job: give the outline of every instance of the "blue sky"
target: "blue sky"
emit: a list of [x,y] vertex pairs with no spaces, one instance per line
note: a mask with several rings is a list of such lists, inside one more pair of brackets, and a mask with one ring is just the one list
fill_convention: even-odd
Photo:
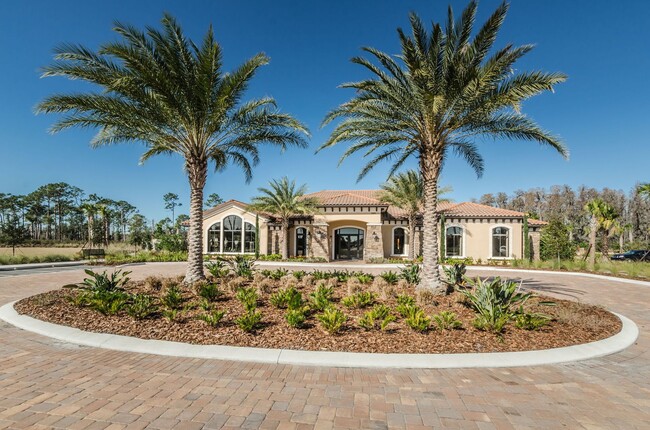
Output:
[[[249,97],[274,96],[282,110],[290,112],[310,127],[312,136],[309,149],[292,149],[282,155],[274,148],[265,149],[250,185],[245,183],[242,173],[234,169],[210,175],[205,192],[246,201],[271,179],[286,175],[308,185],[311,192],[323,189],[375,188],[386,179],[388,164],[382,165],[360,183],[355,182],[362,160],[352,157],[336,168],[344,145],[313,155],[332,128],[320,129],[320,122],[327,111],[350,98],[351,91],[337,88],[339,84],[366,76],[361,68],[348,62],[365,45],[398,54],[397,27],[408,27],[408,12],[415,11],[426,21],[444,21],[448,2],[439,0],[358,0],[122,1],[99,2],[95,1],[0,1],[0,45],[3,57],[0,73],[0,192],[24,194],[45,183],[63,181],[104,196],[129,201],[148,217],[158,219],[166,215],[161,196],[170,191],[180,195],[187,211],[189,192],[180,157],[162,157],[138,166],[142,145],[120,145],[94,150],[88,147],[91,131],[69,131],[52,136],[46,131],[56,118],[32,113],[36,103],[48,94],[83,89],[82,84],[58,78],[39,79],[39,68],[51,62],[53,47],[63,42],[81,43],[94,49],[117,36],[111,30],[114,19],[139,26],[158,24],[164,10],[176,16],[189,36],[199,41],[211,22],[224,51],[225,69],[231,69],[259,51],[271,56],[271,63],[260,71],[248,93]],[[514,0],[496,45],[534,43],[538,47],[517,64],[520,70],[540,69],[567,73],[570,79],[553,94],[545,94],[527,102],[523,111],[562,138],[572,153],[569,162],[547,148],[527,142],[481,142],[481,151],[487,161],[485,174],[479,180],[462,160],[451,158],[445,166],[441,184],[454,186],[451,197],[460,202],[486,193],[564,184],[614,188],[628,191],[638,181],[650,181],[650,148],[646,130],[650,109],[650,82],[647,78],[649,66],[650,29],[646,21],[650,13],[650,2],[591,0]],[[485,0],[479,3],[479,24],[495,9],[499,2]],[[452,1],[453,8],[460,13],[466,1]]]

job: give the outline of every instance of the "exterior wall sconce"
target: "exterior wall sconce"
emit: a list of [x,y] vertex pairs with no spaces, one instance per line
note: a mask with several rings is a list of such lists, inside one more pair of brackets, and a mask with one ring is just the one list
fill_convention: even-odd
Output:
[[376,242],[377,240],[378,242],[379,238],[377,234],[377,232],[373,231],[372,236]]

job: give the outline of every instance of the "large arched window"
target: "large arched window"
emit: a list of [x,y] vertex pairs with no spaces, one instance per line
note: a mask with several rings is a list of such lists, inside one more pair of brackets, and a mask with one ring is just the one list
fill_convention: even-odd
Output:
[[446,253],[446,257],[459,257],[463,256],[463,230],[461,227],[453,226],[446,229],[446,240],[445,245]]
[[505,227],[497,227],[492,230],[492,257],[499,258],[506,258],[510,255],[509,242],[509,229]]
[[211,253],[215,252],[216,253],[220,252],[221,236],[221,223],[217,222],[210,227],[208,231],[208,240],[207,251]]
[[227,253],[234,253],[242,251],[242,220],[239,216],[231,215],[223,219],[223,243],[222,252]]
[[405,255],[406,234],[405,229],[401,227],[393,228],[393,250],[392,255]]
[[255,252],[255,241],[256,241],[255,237],[256,233],[254,225],[249,223],[245,223],[244,242],[244,252],[250,253]]

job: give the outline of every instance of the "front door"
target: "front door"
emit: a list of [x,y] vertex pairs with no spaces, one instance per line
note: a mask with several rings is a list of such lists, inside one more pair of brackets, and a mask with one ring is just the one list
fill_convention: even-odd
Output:
[[363,259],[364,231],[356,228],[342,228],[335,231],[335,254],[334,258],[338,260],[344,260]]

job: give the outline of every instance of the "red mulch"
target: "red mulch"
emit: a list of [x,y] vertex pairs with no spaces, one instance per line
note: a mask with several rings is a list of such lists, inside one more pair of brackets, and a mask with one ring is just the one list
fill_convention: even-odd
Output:
[[[559,299],[536,296],[526,304],[527,311],[543,313],[554,318],[550,324],[536,331],[528,331],[517,328],[510,322],[503,333],[499,335],[478,330],[472,326],[475,312],[466,306],[460,293],[435,298],[435,303],[419,304],[428,316],[446,310],[455,312],[463,324],[462,329],[450,330],[432,329],[425,333],[414,332],[395,311],[397,319],[386,333],[378,330],[367,331],[357,325],[357,321],[367,309],[349,309],[340,304],[340,299],[348,294],[347,286],[342,282],[335,290],[335,305],[349,317],[342,332],[333,336],[323,330],[314,315],[309,317],[305,329],[291,328],[284,319],[285,310],[277,309],[269,304],[269,293],[261,293],[258,309],[263,315],[262,326],[254,333],[245,333],[233,321],[244,313],[242,305],[224,284],[225,297],[215,303],[215,308],[227,312],[220,324],[214,328],[195,317],[203,311],[196,306],[179,312],[180,316],[177,321],[168,321],[159,311],[154,317],[138,321],[130,317],[123,311],[113,316],[106,316],[87,307],[78,307],[69,302],[68,297],[78,293],[73,289],[61,289],[26,298],[15,305],[17,311],[41,320],[78,328],[86,331],[108,333],[137,337],[200,344],[213,344],[287,349],[386,353],[455,353],[539,350],[581,344],[607,338],[619,332],[621,328],[620,319],[602,308]],[[125,290],[130,293],[144,293],[160,297],[161,291],[155,285],[160,283],[149,281],[129,282]],[[186,305],[200,300],[192,288],[185,287],[183,295]],[[306,299],[315,286],[298,284],[298,288]],[[376,299],[394,310],[397,305],[395,298],[391,297],[386,300]],[[413,289],[402,284],[395,291],[414,295]],[[553,301],[557,306],[543,306],[542,301]],[[272,292],[284,281],[274,281]]]

